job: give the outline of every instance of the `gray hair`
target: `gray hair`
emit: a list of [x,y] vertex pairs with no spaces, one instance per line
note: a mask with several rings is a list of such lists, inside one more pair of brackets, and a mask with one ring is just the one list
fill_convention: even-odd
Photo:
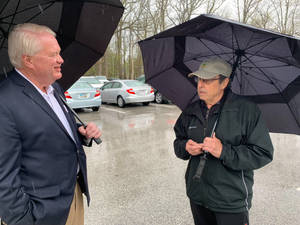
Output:
[[22,68],[22,56],[25,55],[33,56],[39,51],[41,50],[41,46],[40,41],[38,35],[44,33],[49,33],[55,37],[57,35],[51,29],[45,26],[36,24],[28,23],[19,24],[14,27],[10,33],[8,37],[8,54],[12,65],[17,68]]

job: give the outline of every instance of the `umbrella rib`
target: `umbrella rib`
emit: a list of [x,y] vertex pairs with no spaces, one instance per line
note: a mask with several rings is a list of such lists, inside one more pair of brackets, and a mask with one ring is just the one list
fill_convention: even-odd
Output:
[[[244,85],[246,86],[247,85],[251,87],[254,91],[256,93],[258,93],[254,85],[250,84],[252,83],[247,80],[247,84]],[[243,75],[243,73],[244,73],[246,72],[243,72],[245,70],[240,69],[241,73],[241,78]],[[241,88],[242,84],[242,81],[241,80],[237,82],[240,84],[240,89],[243,89]],[[256,78],[257,79],[259,78],[255,77],[248,73],[246,73],[248,75],[251,75],[249,76]],[[238,76],[235,78],[239,79]],[[258,79],[262,81],[264,80]],[[244,75],[244,77],[245,76],[247,75]]]
[[43,10],[43,11],[39,11],[41,12],[37,13],[27,20],[26,22],[29,22],[30,21],[39,15],[41,15],[43,12],[44,11],[48,9],[50,7],[55,3],[53,2],[49,3],[51,2],[43,4],[45,5],[46,4],[50,4],[46,6]]
[[[10,23],[9,24],[7,32],[8,35],[8,31],[11,29],[12,23],[14,20],[16,13],[16,11],[15,11],[13,15],[12,13],[12,18]],[[3,40],[2,38],[1,48],[2,48],[5,42],[5,37]],[[20,4],[20,1],[22,0],[19,0],[17,4],[17,6],[16,8],[17,10]]]
[[[219,54],[218,54],[206,45],[201,38],[196,38],[210,51],[211,51],[214,56],[218,55],[217,56],[221,55]],[[214,42],[210,42],[216,44],[216,46],[219,46],[220,44]],[[208,57],[206,56],[208,55],[204,56],[202,57]],[[230,54],[232,53],[228,53],[226,54]],[[192,57],[192,58],[196,58],[194,57],[196,56]],[[205,40],[207,40],[206,38]]]
[[[232,49],[232,58],[231,59],[233,63],[234,61],[235,52],[234,48],[230,48]],[[231,36],[232,46],[234,46],[234,39],[232,34]]]
[[[270,80],[271,84],[275,85],[274,86],[277,90],[280,96],[286,101],[287,105],[291,112],[291,113],[296,121],[299,127],[300,127],[300,121],[299,123],[298,119],[296,115],[295,116],[291,107],[288,103],[289,102],[282,93],[273,81],[267,76],[266,75],[259,67],[257,67],[258,71],[259,69],[263,75],[269,80]],[[244,56],[248,58],[249,62],[251,62],[255,67],[255,63],[246,56]]]
[[275,40],[279,39],[277,38],[273,37],[265,40],[252,45],[253,46],[250,46],[246,49],[249,49],[253,47],[257,46],[264,43],[267,45],[262,48],[264,48]]
[[[15,13],[11,14],[1,18],[0,19],[4,19],[8,18],[12,16],[16,16],[14,15],[22,13],[24,12],[35,8],[39,6],[40,5],[49,5],[47,6],[42,10],[44,10],[48,8],[54,4],[56,2],[52,1],[48,1],[50,2],[43,3],[36,5],[26,8],[23,9],[19,11],[15,11]],[[41,14],[41,12],[39,13],[36,15]],[[31,20],[33,17],[35,16],[31,17]],[[2,21],[2,23],[6,23],[4,22]]]
[[268,46],[274,41],[278,38],[271,38],[267,40],[265,40],[255,45],[249,46],[250,47],[246,49],[249,49],[253,47],[261,44],[266,44],[263,46],[254,53],[250,55],[252,55],[251,58],[258,54],[259,53]]
[[[238,49],[240,49],[239,42],[237,41],[238,39],[235,32],[234,31],[234,26],[232,25],[230,25],[232,32],[233,36],[232,34],[232,46],[234,46],[233,43],[234,45],[234,41],[233,41],[235,37],[235,41],[237,45]],[[233,47],[232,49],[234,49]]]
[[7,0],[6,3],[5,3],[0,11],[0,15],[1,14],[8,4],[9,0]]
[[[245,55],[243,56],[255,67],[253,68],[257,68],[270,82],[270,84],[273,84],[275,88],[276,88],[279,93],[280,93],[280,90],[276,85],[265,73],[260,67],[256,66],[254,62],[248,57]],[[256,76],[255,78],[257,79]]]
[[[14,23],[14,19],[16,15],[23,12],[37,7],[39,5],[37,5],[23,9],[19,11],[17,11],[18,8],[21,0],[19,0],[18,4],[14,13],[9,15],[5,17],[0,18],[3,19],[4,19],[8,18],[12,16],[12,18],[10,22],[2,22],[2,24],[6,24],[9,25],[6,33],[3,29],[2,31],[4,38],[2,39],[1,46],[2,49],[5,42],[5,38],[8,38],[8,32],[11,29],[12,25],[17,25],[15,24]],[[48,9],[50,7],[54,4],[54,1],[51,1],[49,2],[41,4],[43,5],[50,4],[44,8],[44,10]],[[26,21],[24,22],[28,22],[30,21],[37,16],[43,13],[41,12],[34,15]],[[5,36],[6,34],[7,36]]]
[[[243,64],[243,62],[247,61],[247,60],[252,63],[253,66],[244,66],[244,68],[250,69],[254,68],[258,68],[253,61],[249,60],[256,55],[252,54],[246,53],[249,55],[251,55],[251,57],[247,57],[245,56],[246,59],[242,60],[244,61],[240,63]],[[259,66],[260,69],[264,69],[273,68],[271,69],[277,68],[281,68],[291,66],[285,62],[281,62],[286,64],[282,65],[274,66]],[[254,78],[258,80],[263,81],[265,82],[266,81],[258,77],[254,76],[251,76]],[[266,61],[270,60],[271,59],[263,58],[266,60],[261,60],[259,61],[260,63]],[[275,83],[269,79],[270,80],[270,84],[271,84]],[[274,80],[278,80],[280,79],[274,78]],[[264,75],[268,78],[265,74]]]
[[[254,44],[250,46],[249,47],[247,43],[248,48],[247,46],[244,50],[245,51],[251,49],[253,47],[257,46],[261,44],[266,43],[266,45],[259,50],[262,50],[275,40],[279,38],[273,37],[271,38],[267,39],[260,42]],[[232,36],[232,37],[234,36],[239,50],[240,48],[238,41],[237,41],[238,39],[235,32],[233,32],[234,28],[234,25],[231,25],[233,35]],[[252,39],[254,35],[253,31],[252,34],[250,38],[248,42],[249,44]],[[233,37],[232,40],[232,46],[234,46],[233,43],[234,45],[233,39]],[[254,55],[259,52],[258,50]]]

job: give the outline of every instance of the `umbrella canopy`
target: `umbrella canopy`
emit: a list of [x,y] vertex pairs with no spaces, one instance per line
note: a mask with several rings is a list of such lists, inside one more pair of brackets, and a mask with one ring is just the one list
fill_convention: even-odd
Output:
[[57,39],[62,49],[61,54],[64,60],[62,68],[63,78],[59,81],[65,90],[69,87],[93,65],[102,57],[117,26],[124,10],[123,6],[119,0],[1,0],[0,5],[0,73],[2,77],[13,68],[9,61],[7,50],[7,40],[8,34],[14,25],[27,22],[45,25],[51,28],[57,35]]
[[199,99],[197,92],[197,85],[193,79],[186,76],[191,72],[197,70],[203,60],[213,57],[220,57],[230,63],[233,67],[233,72],[231,76],[231,88],[234,93],[249,97],[259,105],[268,127],[271,132],[300,134],[300,39],[261,29],[211,15],[200,15],[200,16],[184,23],[139,42],[143,58],[146,82],[150,84],[183,110],[192,102]]

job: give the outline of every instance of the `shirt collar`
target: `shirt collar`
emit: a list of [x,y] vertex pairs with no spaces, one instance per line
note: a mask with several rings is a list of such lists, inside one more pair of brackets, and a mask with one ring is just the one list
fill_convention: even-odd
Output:
[[49,86],[46,91],[48,93],[45,93],[41,90],[31,81],[23,74],[17,69],[15,67],[16,72],[17,72],[25,79],[29,82],[38,90],[40,94],[44,96],[45,95],[53,94],[54,89],[51,84],[50,86],[49,84]]

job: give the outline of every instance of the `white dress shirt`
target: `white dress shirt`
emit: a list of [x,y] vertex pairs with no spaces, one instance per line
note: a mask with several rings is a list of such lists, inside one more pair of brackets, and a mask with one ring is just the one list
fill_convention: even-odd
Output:
[[[19,71],[16,69],[15,69],[18,73],[33,85],[43,97],[49,105],[53,110],[58,117],[65,128],[74,141],[75,143],[75,139],[69,123],[60,105],[56,99],[54,95],[54,89],[51,84],[46,91],[48,93],[45,93],[42,91],[33,83],[24,75]],[[67,111],[66,107],[65,110]],[[64,105],[63,107],[65,107]]]

